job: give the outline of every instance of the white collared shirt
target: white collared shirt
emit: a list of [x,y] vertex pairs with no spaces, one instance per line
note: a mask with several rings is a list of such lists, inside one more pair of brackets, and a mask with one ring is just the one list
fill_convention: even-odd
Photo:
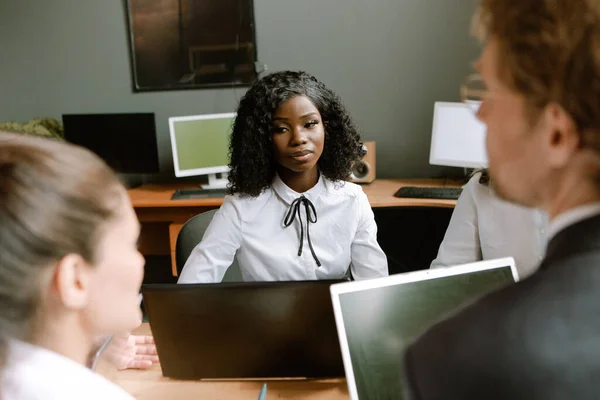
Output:
[[133,397],[122,389],[86,367],[70,359],[44,348],[16,340],[9,340],[8,345],[8,350],[6,366],[1,372],[0,391],[0,399],[5,400],[77,400],[83,399],[98,400],[133,400]]
[[[270,187],[257,197],[226,196],[222,206],[216,213],[202,240],[193,250],[184,267],[178,283],[219,283],[236,256],[244,281],[269,281],[337,279],[347,277],[349,266],[355,279],[375,278],[388,275],[387,259],[377,241],[377,228],[372,210],[365,194],[360,186],[347,182],[333,182],[321,175],[316,185],[302,194],[292,191],[277,175]],[[304,204],[300,208],[303,232],[302,252],[299,257],[301,230],[298,215],[290,226],[284,226],[284,218],[293,202],[303,195],[313,203],[317,216],[317,222],[308,224]],[[321,266],[317,265],[309,246],[307,230],[310,230],[310,240]]]
[[456,265],[485,260],[506,257],[514,257],[520,279],[527,277],[536,271],[545,254],[548,220],[546,213],[540,210],[523,207],[503,200],[496,196],[492,188],[479,183],[480,174],[475,174],[465,186],[454,211],[436,259],[431,264],[431,268]]
[[550,222],[548,232],[548,241],[552,239],[556,234],[569,226],[594,216],[600,214],[600,203],[591,203],[589,204],[582,205],[566,211],[554,217]]

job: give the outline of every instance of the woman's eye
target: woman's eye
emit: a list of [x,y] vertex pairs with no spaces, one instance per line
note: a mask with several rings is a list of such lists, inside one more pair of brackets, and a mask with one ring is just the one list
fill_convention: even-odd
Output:
[[317,125],[318,123],[318,121],[314,120],[315,121],[310,121],[305,124],[305,128],[311,128]]
[[281,127],[274,127],[273,130],[274,133],[281,133],[285,131],[287,129],[284,127],[279,126]]

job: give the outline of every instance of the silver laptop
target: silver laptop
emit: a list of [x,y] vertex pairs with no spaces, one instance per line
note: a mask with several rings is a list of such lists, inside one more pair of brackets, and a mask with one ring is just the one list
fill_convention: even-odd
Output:
[[330,289],[349,393],[351,400],[402,399],[402,359],[405,347],[432,325],[489,292],[518,281],[518,276],[513,258],[504,258],[450,267],[424,270],[370,280],[333,284]]

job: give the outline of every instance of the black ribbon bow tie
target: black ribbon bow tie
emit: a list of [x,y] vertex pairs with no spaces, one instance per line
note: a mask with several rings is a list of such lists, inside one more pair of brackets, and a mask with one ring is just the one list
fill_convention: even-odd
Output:
[[309,227],[310,223],[317,223],[317,214],[313,203],[303,195],[292,202],[284,220],[284,224],[287,228],[292,224],[297,214],[300,224],[301,232],[300,239],[300,243],[298,251],[298,256],[302,256],[303,244],[303,226],[300,209],[302,205],[304,205],[307,221],[307,238],[311,253],[317,265],[320,267],[321,264],[313,248],[310,236]]

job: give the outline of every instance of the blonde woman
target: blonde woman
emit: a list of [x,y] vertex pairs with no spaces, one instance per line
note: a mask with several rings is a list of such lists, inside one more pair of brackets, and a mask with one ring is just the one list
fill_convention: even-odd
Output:
[[[138,325],[141,319],[138,296],[143,274],[144,259],[135,247],[140,228],[126,192],[110,169],[89,151],[54,140],[0,133],[0,396],[3,400],[24,399],[132,399],[123,390],[98,375],[86,366],[97,339],[127,331]],[[135,345],[131,344],[115,348],[134,351],[121,360],[125,366],[135,366]]]

